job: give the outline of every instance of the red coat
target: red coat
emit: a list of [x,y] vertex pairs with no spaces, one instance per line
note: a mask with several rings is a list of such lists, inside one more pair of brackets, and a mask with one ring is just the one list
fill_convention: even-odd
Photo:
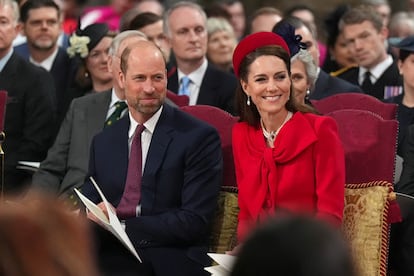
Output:
[[267,147],[261,127],[255,128],[244,122],[236,124],[233,129],[233,147],[236,175],[239,192],[238,198],[240,210],[239,216],[238,235],[239,241],[243,241],[246,236],[257,224],[260,217],[272,210],[281,209],[301,213],[310,213],[328,220],[339,226],[342,220],[344,201],[345,171],[345,161],[343,147],[338,136],[336,123],[332,118],[308,113],[296,112],[293,116],[281,129],[274,143],[274,148]]

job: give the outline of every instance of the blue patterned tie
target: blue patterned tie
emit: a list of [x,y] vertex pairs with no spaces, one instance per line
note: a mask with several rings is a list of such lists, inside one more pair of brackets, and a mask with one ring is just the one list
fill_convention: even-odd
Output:
[[189,77],[185,76],[181,78],[181,85],[179,90],[178,95],[185,95],[190,96],[189,85],[191,81]]

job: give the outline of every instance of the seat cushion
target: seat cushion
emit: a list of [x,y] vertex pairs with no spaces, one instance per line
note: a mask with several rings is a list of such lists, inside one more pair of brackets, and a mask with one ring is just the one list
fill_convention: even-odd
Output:
[[385,276],[387,268],[388,249],[389,241],[389,229],[390,225],[388,221],[389,208],[391,199],[390,197],[393,193],[393,188],[391,183],[383,181],[374,181],[372,182],[357,184],[347,184],[345,191],[345,203],[342,230],[346,238],[350,243],[357,270],[359,270],[361,276]]
[[210,252],[223,253],[226,251],[231,251],[237,244],[237,226],[239,209],[238,204],[237,188],[233,187],[222,187],[219,197],[215,217],[213,223],[212,233],[210,236]]

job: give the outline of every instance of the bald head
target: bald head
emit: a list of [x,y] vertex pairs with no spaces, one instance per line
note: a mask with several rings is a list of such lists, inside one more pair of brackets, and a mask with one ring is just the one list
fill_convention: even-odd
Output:
[[146,59],[150,58],[150,59],[154,58],[156,60],[161,59],[164,64],[165,69],[166,65],[165,59],[163,54],[159,47],[152,42],[143,40],[142,41],[138,41],[129,46],[122,52],[121,59],[121,70],[123,74],[126,74],[128,69],[128,61],[133,58],[134,59]]

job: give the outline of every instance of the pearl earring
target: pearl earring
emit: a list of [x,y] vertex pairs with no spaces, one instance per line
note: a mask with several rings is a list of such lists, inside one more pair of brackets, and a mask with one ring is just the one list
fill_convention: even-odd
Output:
[[247,105],[250,106],[251,102],[250,101],[250,97],[248,94],[247,99]]

